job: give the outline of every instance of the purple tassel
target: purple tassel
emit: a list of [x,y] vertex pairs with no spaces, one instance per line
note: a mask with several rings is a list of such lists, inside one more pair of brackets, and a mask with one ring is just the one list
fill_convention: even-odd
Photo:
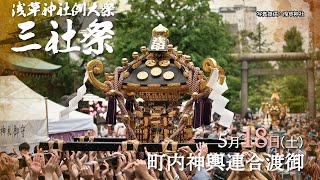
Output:
[[125,107],[127,111],[133,112],[133,104],[130,100],[126,99]]
[[211,121],[211,115],[212,105],[212,101],[209,99],[205,99],[203,105],[203,109],[202,120],[204,125],[210,125]]
[[107,119],[106,118],[107,124],[116,124],[116,105],[117,107],[116,98],[114,96],[110,96],[108,100],[108,104]]
[[202,124],[202,113],[203,113],[202,111],[203,107],[202,109],[203,104],[202,101],[197,101],[199,100],[195,101],[194,112],[194,116],[193,127],[196,128],[200,127]]

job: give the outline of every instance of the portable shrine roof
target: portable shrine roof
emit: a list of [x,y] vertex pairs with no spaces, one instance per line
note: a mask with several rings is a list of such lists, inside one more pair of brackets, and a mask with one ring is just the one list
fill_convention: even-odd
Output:
[[[141,61],[143,62],[135,69],[131,68],[129,70],[130,74],[131,75],[124,80],[124,84],[132,83],[139,84],[142,86],[146,86],[150,84],[159,84],[162,86],[166,86],[171,83],[173,83],[186,84],[187,78],[183,75],[184,69],[183,70],[184,67],[177,68],[175,64],[173,59],[169,60],[167,60],[168,62],[169,63],[165,66],[160,66],[156,61],[154,66],[150,67],[149,68],[146,64],[147,60],[146,59]],[[147,77],[141,77],[139,76],[141,72],[145,73]],[[171,73],[169,77],[165,77],[166,73]],[[154,72],[152,71],[157,70]]]

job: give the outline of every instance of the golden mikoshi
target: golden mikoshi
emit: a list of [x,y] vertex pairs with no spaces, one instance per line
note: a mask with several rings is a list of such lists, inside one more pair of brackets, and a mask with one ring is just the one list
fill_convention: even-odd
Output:
[[[165,27],[160,25],[153,29],[149,46],[141,46],[141,55],[137,52],[132,52],[132,60],[125,58],[122,59],[122,67],[115,68],[114,73],[105,73],[105,81],[102,82],[95,77],[95,74],[99,74],[103,72],[104,68],[102,62],[98,60],[93,60],[89,62],[86,68],[88,73],[90,82],[105,93],[108,98],[112,98],[117,100],[112,106],[108,106],[111,112],[116,112],[113,108],[118,106],[121,110],[122,122],[127,126],[127,139],[136,139],[142,142],[158,142],[167,139],[179,139],[180,142],[185,142],[192,137],[192,131],[196,117],[193,117],[200,113],[194,113],[193,110],[201,111],[201,109],[192,107],[194,103],[188,103],[188,105],[182,113],[185,116],[180,116],[178,107],[182,96],[186,94],[192,95],[196,93],[200,99],[206,101],[210,90],[206,85],[209,81],[209,77],[205,77],[204,72],[208,72],[211,76],[215,68],[219,68],[219,79],[224,80],[224,70],[219,66],[213,58],[206,58],[203,63],[201,69],[192,64],[192,59],[181,51],[175,49],[173,45],[168,42],[169,30]],[[110,115],[106,120],[108,124],[113,124],[119,114],[114,114],[114,116]],[[135,99],[138,97],[145,101],[139,104]],[[219,81],[220,85],[224,82]],[[193,98],[188,101],[194,101]],[[195,78],[188,78],[191,76]]]

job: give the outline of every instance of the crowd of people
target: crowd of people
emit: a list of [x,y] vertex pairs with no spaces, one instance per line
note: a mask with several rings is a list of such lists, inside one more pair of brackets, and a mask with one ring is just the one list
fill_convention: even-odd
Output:
[[[211,169],[206,163],[201,169],[194,167],[191,171],[187,165],[183,170],[178,162],[171,164],[172,168],[168,169],[167,161],[164,157],[162,170],[154,168],[148,168],[148,159],[145,159],[140,155],[133,151],[122,151],[121,146],[117,152],[85,151],[72,152],[66,151],[63,152],[56,150],[48,152],[41,149],[37,148],[31,154],[29,145],[24,143],[19,146],[20,152],[0,152],[0,180],[9,179],[98,179],[137,180],[141,179],[150,180],[164,179],[171,180],[186,180],[190,179],[195,180],[224,179],[238,179],[233,176],[233,171],[222,170],[216,167]],[[266,179],[318,180],[320,176],[320,119],[307,120],[303,115],[293,115],[280,122],[276,128],[272,126],[268,127],[268,135],[276,134],[282,136],[301,138],[303,146],[293,149],[289,149],[281,147],[277,148],[267,148],[266,154],[274,154],[299,153],[304,155],[303,164],[303,170],[298,170],[286,171],[268,174],[266,171]],[[222,134],[227,139],[234,137],[244,137],[249,128],[253,135],[256,129],[263,127],[263,120],[255,117],[249,118],[241,118],[237,116],[230,129],[226,129],[215,122],[208,126],[204,126],[194,130],[194,139],[201,138],[218,139]],[[207,158],[208,152],[207,144],[203,144],[194,152],[187,146],[179,148],[177,152],[182,156],[188,157],[190,154]],[[145,149],[145,154],[150,155],[147,149]],[[187,164],[188,160],[183,163]]]
[[[109,180],[113,179],[122,180],[139,180],[146,179],[144,180],[167,179],[171,180],[182,179],[200,179],[207,180],[212,179],[210,176],[210,172],[203,169],[196,171],[196,167],[191,170],[185,169],[181,169],[178,163],[172,164],[172,167],[169,171],[166,164],[166,158],[163,162],[163,170],[152,168],[148,169],[146,160],[140,159],[135,151],[130,151],[122,152],[120,146],[118,152],[103,152],[99,151],[81,152],[80,151],[74,152],[65,151],[61,152],[54,150],[49,153],[47,153],[38,148],[32,155],[29,151],[30,146],[26,143],[24,143],[19,146],[19,154],[0,152],[0,180],[11,179],[26,179],[30,180],[35,179],[50,179],[54,180],[71,179],[84,179],[88,180],[97,179],[105,179]],[[178,149],[179,153],[186,157],[191,153],[196,156],[198,155],[205,157],[208,153],[208,149],[204,143],[195,153],[187,145]],[[148,157],[149,153],[145,147],[145,153]]]

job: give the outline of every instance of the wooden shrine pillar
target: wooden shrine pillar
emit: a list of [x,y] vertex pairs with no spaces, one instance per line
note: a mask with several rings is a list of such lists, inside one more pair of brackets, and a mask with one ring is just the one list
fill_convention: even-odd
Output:
[[316,116],[316,105],[315,98],[316,100],[315,93],[315,83],[314,66],[314,62],[311,58],[311,60],[306,60],[306,66],[307,76],[307,80],[308,98],[308,105],[309,117],[311,118],[315,118]]

